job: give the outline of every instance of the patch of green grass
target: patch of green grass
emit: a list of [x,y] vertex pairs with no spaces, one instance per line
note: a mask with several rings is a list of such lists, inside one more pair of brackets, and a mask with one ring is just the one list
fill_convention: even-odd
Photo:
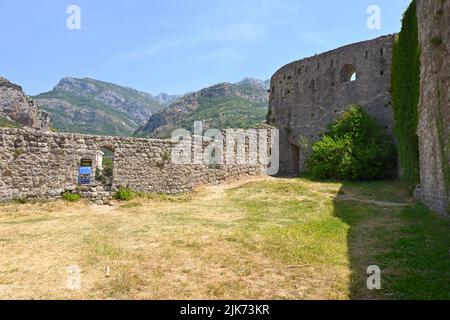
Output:
[[109,296],[114,297],[121,296],[125,295],[138,286],[143,283],[142,279],[129,268],[122,267],[118,271],[114,273],[112,279],[108,282]]
[[[15,263],[3,264],[4,271],[13,268],[28,270],[29,258],[39,249],[48,247],[51,252],[65,252],[57,264],[65,267],[67,259],[80,260],[84,281],[93,284],[81,298],[116,298],[135,299],[158,298],[182,298],[191,299],[207,297],[233,299],[246,298],[309,299],[449,299],[450,285],[450,222],[435,215],[421,205],[395,206],[364,201],[371,200],[402,202],[408,198],[405,185],[397,181],[345,183],[333,182],[316,182],[306,179],[268,179],[264,181],[248,183],[230,190],[225,187],[201,189],[191,195],[170,196],[148,195],[149,199],[137,197],[132,201],[114,209],[79,205],[81,213],[74,217],[73,206],[69,206],[66,213],[64,204],[44,208],[40,206],[9,204],[0,208],[4,214],[1,225],[3,234],[0,244],[8,247],[8,258]],[[58,292],[52,292],[52,287],[41,288],[35,284],[42,281],[21,276],[13,280],[41,290],[25,293],[32,298],[47,297],[61,298]],[[367,268],[372,265],[378,265],[382,271],[382,290],[367,290]],[[31,223],[47,217],[64,220],[68,223]],[[47,255],[36,255],[35,259],[41,259],[42,270],[49,268]],[[73,248],[67,253],[67,242],[80,244],[72,254]],[[43,216],[41,212],[49,212],[53,207],[54,213]],[[9,221],[19,225],[10,226]]]
[[182,202],[180,203],[192,201],[193,197],[192,193],[184,193],[173,195],[162,194],[154,193],[150,193],[136,192],[135,194],[136,198],[144,200],[148,200],[160,202]]
[[[387,210],[381,207],[365,205],[355,202],[345,202],[337,201],[335,207],[335,215],[348,225],[348,240],[349,260],[352,271],[352,282],[351,289],[353,298],[396,299],[449,299],[450,285],[450,223],[431,212],[425,207],[421,205],[412,205],[406,208],[391,208]],[[382,291],[368,292],[365,287],[366,275],[366,268],[370,265],[378,265],[382,270]]]
[[408,186],[404,183],[399,180],[397,181],[382,181],[360,182],[346,182],[341,189],[341,195],[354,195],[358,197],[368,198],[372,200],[380,201],[391,202],[405,203],[411,200],[410,190]]
[[85,241],[87,246],[85,252],[86,259],[89,264],[94,264],[102,262],[111,262],[125,256],[125,251],[121,247],[117,246],[114,240],[115,232],[117,226],[113,225],[102,225],[96,228],[93,232],[85,238]]
[[[239,226],[234,235],[230,236],[229,240],[241,243],[248,247],[260,249],[271,256],[284,262],[292,264],[299,263],[329,263],[336,262],[346,255],[342,252],[345,236],[346,225],[331,215],[333,208],[332,197],[324,198],[322,193],[308,190],[305,180],[299,180],[295,183],[282,183],[268,182],[247,184],[244,188],[233,189],[228,192],[231,202],[245,212],[246,216],[238,221]],[[334,247],[333,250],[328,251],[329,246]],[[341,237],[341,242],[335,239]],[[336,258],[335,254],[341,257]],[[324,254],[327,250],[328,254]]]
[[63,194],[63,199],[68,202],[78,202],[81,198],[82,197],[78,194],[73,193],[68,191]]
[[[240,244],[251,250],[260,251],[286,265],[337,267],[349,266],[352,272],[350,289],[352,298],[384,299],[388,298],[401,299],[448,299],[450,290],[450,227],[449,222],[439,218],[422,206],[390,207],[359,202],[358,198],[381,201],[406,202],[410,200],[408,186],[400,181],[382,181],[345,183],[338,192],[336,183],[322,184],[320,188],[305,179],[297,179],[295,183],[276,183],[272,182],[254,183],[228,191],[229,201],[245,212],[245,217],[237,222],[234,233],[229,235],[226,240]],[[366,288],[366,269],[373,264],[379,265],[383,271],[383,290],[372,292]],[[340,201],[337,195],[342,193],[356,199],[355,201]]]
[[27,204],[30,200],[27,198],[22,197],[20,198],[14,199],[14,203],[15,202],[19,204]]
[[121,203],[120,208],[127,209],[142,207],[142,204],[138,202],[131,202],[123,204],[122,205]]
[[339,219],[332,217],[328,217],[309,222],[304,222],[294,223],[288,226],[282,227],[275,227],[264,230],[262,234],[265,242],[265,252],[272,256],[277,258],[287,264],[304,264],[317,266],[320,265],[335,266],[347,264],[346,238],[349,227]]
[[[435,215],[422,205],[416,205],[403,210],[400,215],[402,226],[398,232],[390,236],[384,245],[390,250],[377,256],[378,260],[385,266],[396,271],[384,277],[385,290],[393,293],[397,299],[450,299],[450,222]],[[388,230],[382,230],[378,229],[377,232],[387,234]]]
[[236,280],[232,280],[228,281],[223,281],[212,284],[209,284],[206,290],[207,290],[208,294],[212,295],[215,299],[219,299],[222,297],[232,293],[245,290],[246,286],[245,282]]
[[133,191],[130,189],[121,187],[116,193],[115,197],[117,200],[124,201],[128,201],[132,200],[133,196]]

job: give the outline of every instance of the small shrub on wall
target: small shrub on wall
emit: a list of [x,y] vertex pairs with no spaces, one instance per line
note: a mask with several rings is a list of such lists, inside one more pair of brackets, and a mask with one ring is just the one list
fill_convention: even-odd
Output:
[[81,198],[82,197],[78,194],[73,193],[68,191],[63,194],[63,199],[68,202],[76,202],[80,200]]
[[116,199],[120,201],[128,201],[132,200],[133,196],[133,192],[132,190],[127,188],[124,188],[120,187],[116,194]]
[[360,180],[390,179],[396,176],[397,170],[397,156],[396,149],[390,137],[388,136],[380,125],[358,106],[352,106],[333,124],[332,124],[320,140],[313,145],[313,153],[307,162],[308,167],[313,178],[320,179]]

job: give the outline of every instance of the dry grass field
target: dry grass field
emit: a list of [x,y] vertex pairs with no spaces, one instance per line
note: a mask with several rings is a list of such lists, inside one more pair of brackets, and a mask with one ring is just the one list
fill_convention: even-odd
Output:
[[[405,299],[450,299],[450,258],[450,223],[436,217],[419,205],[412,205],[405,189],[397,182],[356,183],[352,184],[314,182],[304,179],[256,178],[248,181],[217,187],[204,187],[191,194],[175,196],[142,195],[129,202],[99,207],[83,202],[71,204],[62,201],[24,204],[15,203],[0,205],[0,299]],[[383,269],[382,290],[370,292],[366,286],[366,267],[376,264]],[[81,290],[68,290],[67,285],[67,267],[77,265],[81,271]]]

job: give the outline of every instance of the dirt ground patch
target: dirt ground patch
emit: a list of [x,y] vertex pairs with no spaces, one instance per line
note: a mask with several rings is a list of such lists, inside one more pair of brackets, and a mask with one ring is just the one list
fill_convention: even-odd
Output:
[[[175,196],[144,195],[126,203],[115,203],[113,207],[92,205],[86,202],[71,204],[61,201],[31,204],[8,204],[0,206],[0,299],[348,299],[353,298],[352,277],[355,259],[351,259],[352,252],[361,252],[359,259],[365,263],[368,259],[362,242],[358,247],[350,248],[350,222],[337,216],[335,201],[343,184],[335,183],[317,183],[302,179],[252,178],[216,187],[203,187],[190,194]],[[79,289],[69,289],[68,285],[74,276],[68,268],[75,266],[81,271]],[[400,209],[395,207],[388,210],[366,203],[357,203],[359,207],[395,215]],[[361,287],[361,297],[368,296]],[[378,226],[383,220],[375,219]],[[361,225],[367,229],[368,221]]]

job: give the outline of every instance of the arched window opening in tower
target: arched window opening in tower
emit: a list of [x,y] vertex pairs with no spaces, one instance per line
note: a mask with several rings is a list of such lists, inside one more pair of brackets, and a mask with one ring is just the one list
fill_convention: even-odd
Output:
[[351,82],[356,81],[358,76],[356,70],[356,69],[353,65],[349,64],[347,64],[342,68],[341,75],[341,81],[344,82]]

